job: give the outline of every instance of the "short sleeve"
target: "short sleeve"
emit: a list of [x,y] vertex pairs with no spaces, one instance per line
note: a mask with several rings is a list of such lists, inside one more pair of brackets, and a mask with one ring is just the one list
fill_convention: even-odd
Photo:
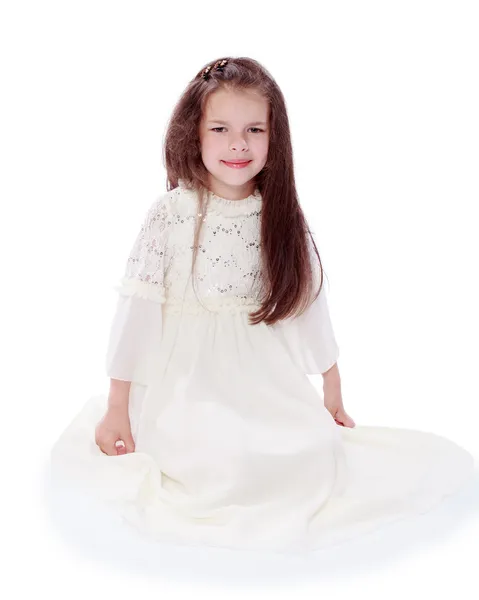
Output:
[[166,301],[164,279],[164,260],[170,221],[166,197],[162,196],[155,201],[148,211],[128,256],[123,276],[115,289],[118,293],[116,308],[111,325],[106,356],[106,374],[111,378],[149,385],[151,370],[158,352],[162,335],[162,304]]
[[165,303],[164,270],[164,257],[169,226],[169,214],[166,197],[164,196],[155,201],[148,211],[128,257],[124,274],[119,284],[116,288],[120,294],[134,296],[151,300],[161,303]]
[[[339,347],[335,335],[330,315],[326,287],[326,279],[323,273],[323,282],[319,295],[299,317],[285,319],[274,324],[275,331],[293,361],[303,373],[310,375],[317,374],[322,374],[329,370],[337,361],[339,356]],[[320,269],[318,260],[309,238],[308,244],[314,267],[313,271],[314,293],[316,293],[320,283]]]

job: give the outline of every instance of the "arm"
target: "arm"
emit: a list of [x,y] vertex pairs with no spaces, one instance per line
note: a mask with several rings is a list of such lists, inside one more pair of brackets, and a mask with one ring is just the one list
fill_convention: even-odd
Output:
[[328,389],[328,390],[335,389],[340,389],[341,385],[340,376],[337,361],[333,366],[326,371],[327,372],[322,373],[323,381],[323,390]]
[[323,384],[324,404],[327,409],[335,420],[336,424],[346,427],[355,427],[355,422],[346,412],[344,408],[342,396],[340,375],[337,363],[335,363],[332,367],[322,374],[323,378]]
[[128,408],[129,396],[130,389],[131,385],[131,381],[126,381],[110,378],[110,388],[108,398],[108,409],[119,409],[123,410]]

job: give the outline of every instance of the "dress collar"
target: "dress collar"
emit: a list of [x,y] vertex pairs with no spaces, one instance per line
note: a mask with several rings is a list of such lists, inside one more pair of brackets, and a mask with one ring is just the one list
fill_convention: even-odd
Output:
[[[208,193],[207,211],[228,216],[246,215],[259,210],[262,204],[262,196],[257,186],[252,194],[243,199],[235,200],[227,199],[217,195],[210,191]],[[196,199],[197,201],[197,195],[196,190],[188,188],[184,180],[178,179],[178,186],[183,196]]]

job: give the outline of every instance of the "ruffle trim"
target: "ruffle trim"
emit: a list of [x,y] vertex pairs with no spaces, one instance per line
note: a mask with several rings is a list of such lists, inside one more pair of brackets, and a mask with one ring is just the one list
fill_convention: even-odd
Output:
[[163,285],[144,282],[133,278],[124,277],[114,288],[117,292],[125,296],[134,296],[158,302],[164,305],[163,308],[164,312],[170,314],[199,314],[211,312],[222,312],[230,313],[254,311],[259,309],[262,305],[254,297],[228,297],[202,298],[200,303],[197,301],[184,301],[180,298],[170,298],[166,300],[165,289]]
[[155,301],[163,304],[166,301],[165,290],[163,285],[159,283],[150,283],[129,277],[123,277],[120,281],[114,288],[119,293],[126,296],[134,296]]
[[197,301],[186,301],[168,300],[164,305],[163,309],[165,313],[172,314],[201,314],[210,312],[221,313],[226,313],[251,312],[260,308],[261,304],[256,299],[249,297],[235,298],[237,297],[223,298],[219,297],[217,298],[201,299],[201,304]]

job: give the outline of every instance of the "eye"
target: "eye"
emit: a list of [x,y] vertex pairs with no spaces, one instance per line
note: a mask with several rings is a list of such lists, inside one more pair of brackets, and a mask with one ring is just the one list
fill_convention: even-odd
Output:
[[[253,129],[257,131],[257,132],[261,132],[264,130],[254,127],[249,128],[252,129]],[[224,129],[224,127],[216,127],[211,129],[213,130],[211,131],[215,131],[220,129]]]

